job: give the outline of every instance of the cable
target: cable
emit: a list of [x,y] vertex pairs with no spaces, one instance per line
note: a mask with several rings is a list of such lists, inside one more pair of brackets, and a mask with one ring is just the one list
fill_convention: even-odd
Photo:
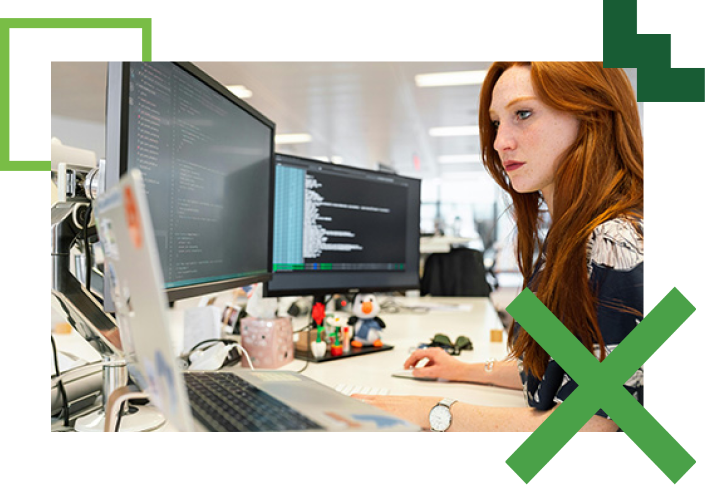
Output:
[[121,403],[116,422],[115,428],[115,432],[119,432],[120,428],[121,420],[123,415],[126,411],[125,407],[128,403],[127,399]]
[[248,363],[250,368],[254,371],[255,369],[246,350],[240,344],[236,343],[233,344],[244,354],[244,355]]
[[84,213],[83,235],[85,258],[85,285],[89,293],[92,293],[91,286],[92,259],[91,255],[89,238],[88,237],[88,225],[89,227],[92,211],[92,206],[90,203]]
[[202,345],[208,343],[217,343],[221,342],[229,346],[228,353],[234,345],[245,357],[251,369],[254,370],[254,367],[247,351],[237,342],[231,339],[225,338],[214,338],[212,339],[207,339],[200,342],[195,345],[186,353],[181,355],[181,358],[187,360],[185,361],[190,362],[190,358],[193,353]]
[[60,393],[62,397],[62,409],[64,424],[67,428],[69,425],[69,408],[67,395],[59,368],[58,355],[56,346],[55,341],[53,335],[51,337],[51,341],[53,353],[54,363],[56,371],[56,376],[58,379],[58,388]]
[[[312,329],[312,325],[309,324],[307,327],[308,330],[306,334],[307,336],[307,342],[306,349],[308,349],[307,352],[311,352],[311,334],[310,330]],[[307,368],[309,364],[309,360],[305,358],[305,363],[303,368],[299,370],[295,371],[298,373],[303,373]]]

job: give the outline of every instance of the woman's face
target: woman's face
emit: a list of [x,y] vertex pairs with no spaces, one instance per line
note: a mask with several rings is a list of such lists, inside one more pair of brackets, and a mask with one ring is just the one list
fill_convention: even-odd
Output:
[[515,66],[505,71],[494,86],[489,115],[498,132],[493,145],[502,162],[514,190],[521,193],[541,191],[551,211],[555,175],[561,155],[573,144],[578,134],[579,120],[571,114],[555,110],[539,100],[534,91],[531,80],[529,66]]

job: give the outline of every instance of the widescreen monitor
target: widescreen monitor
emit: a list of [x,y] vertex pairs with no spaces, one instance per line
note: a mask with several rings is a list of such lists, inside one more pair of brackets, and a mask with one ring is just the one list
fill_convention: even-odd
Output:
[[264,295],[271,296],[327,295],[336,293],[381,292],[414,289],[419,288],[419,250],[420,180],[397,175],[333,164],[290,155],[276,153],[274,165],[274,200],[272,254],[272,279],[264,285]]
[[[106,127],[106,187],[113,186],[129,169],[138,168],[142,172],[162,266],[167,296],[170,301],[229,289],[267,280],[270,275],[268,244],[270,239],[271,179],[275,124],[192,64],[164,62],[109,63],[108,72]],[[107,301],[110,291],[106,287],[106,311],[111,304]]]

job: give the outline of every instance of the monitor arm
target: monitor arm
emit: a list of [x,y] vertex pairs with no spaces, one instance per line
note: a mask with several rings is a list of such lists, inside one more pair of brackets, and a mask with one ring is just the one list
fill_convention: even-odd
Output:
[[102,306],[98,301],[76,278],[70,271],[70,252],[74,239],[81,229],[77,227],[75,214],[81,210],[81,205],[74,202],[59,202],[52,207],[52,296],[66,315],[68,321],[83,338],[103,357],[121,356],[122,352],[117,325],[113,317],[103,312]]
[[[52,279],[52,303],[56,308],[60,308],[73,328],[100,354],[103,362],[103,407],[114,390],[127,384],[127,371],[118,328],[114,318],[103,311],[101,304],[70,271],[70,253],[77,236],[83,229],[81,211],[86,210],[90,201],[87,195],[87,181],[92,178],[83,174],[76,177],[77,171],[67,177],[61,173],[58,181],[78,179],[82,190],[76,192],[76,183],[68,188],[63,182],[59,184],[59,202],[53,205],[51,211]],[[66,194],[70,194],[67,201]]]

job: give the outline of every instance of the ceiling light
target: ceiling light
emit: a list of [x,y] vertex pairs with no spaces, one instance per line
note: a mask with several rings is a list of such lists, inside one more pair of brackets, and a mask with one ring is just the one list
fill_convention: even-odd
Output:
[[429,135],[434,137],[455,136],[479,136],[479,126],[456,126],[454,127],[441,127],[431,128],[429,131]]
[[291,134],[283,134],[275,135],[275,144],[290,144],[309,143],[312,139],[311,135],[306,133],[295,133]]
[[231,85],[226,87],[229,90],[239,98],[244,99],[250,98],[252,96],[252,92],[243,85]]
[[483,70],[477,71],[464,71],[448,72],[421,74],[415,76],[416,87],[454,86],[461,85],[471,85],[482,84],[486,75],[487,71]]
[[465,154],[461,155],[447,155],[438,157],[438,162],[443,164],[460,163],[480,163],[481,161],[479,154]]

